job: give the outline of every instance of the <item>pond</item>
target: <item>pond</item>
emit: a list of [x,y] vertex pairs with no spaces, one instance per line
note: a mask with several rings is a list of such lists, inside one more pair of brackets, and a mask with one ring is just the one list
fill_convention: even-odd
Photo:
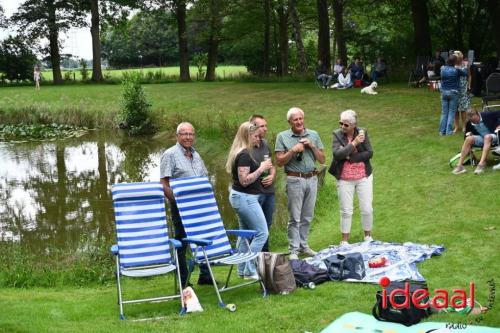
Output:
[[[112,184],[119,182],[146,181],[159,180],[160,159],[164,150],[175,143],[174,139],[133,138],[110,131],[92,131],[81,137],[55,141],[14,143],[10,142],[0,142],[0,228],[0,241],[19,243],[22,247],[35,254],[48,253],[50,249],[67,250],[85,250],[85,246],[99,244],[111,244],[115,240],[113,211],[110,190]],[[237,227],[236,216],[228,201],[228,190],[230,186],[230,178],[224,167],[226,153],[200,152],[207,165],[221,214],[227,228]],[[285,206],[284,195],[278,197],[279,205]],[[277,219],[287,219],[281,214],[287,210],[277,208],[282,212]]]

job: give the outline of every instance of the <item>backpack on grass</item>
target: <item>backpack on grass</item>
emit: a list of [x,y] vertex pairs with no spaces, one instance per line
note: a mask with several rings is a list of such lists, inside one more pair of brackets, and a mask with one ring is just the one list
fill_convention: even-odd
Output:
[[295,290],[297,287],[291,265],[288,260],[288,254],[265,252],[261,252],[257,259],[257,269],[264,285],[269,292],[277,294],[287,294]]
[[295,260],[289,260],[292,268],[296,283],[299,286],[308,286],[311,282],[315,285],[317,285],[330,280],[330,278],[327,271],[312,265],[303,260]]

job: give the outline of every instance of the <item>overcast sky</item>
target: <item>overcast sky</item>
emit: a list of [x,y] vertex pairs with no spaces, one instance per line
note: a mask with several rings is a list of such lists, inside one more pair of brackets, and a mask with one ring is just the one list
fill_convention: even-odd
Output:
[[[71,29],[67,32],[59,36],[63,39],[63,45],[61,45],[61,53],[69,53],[81,58],[88,59],[92,59],[92,46],[90,28],[83,29]],[[25,0],[0,0],[0,5],[4,8],[5,16],[10,17]],[[15,33],[14,29],[0,29],[0,39],[3,39],[9,35]],[[44,41],[44,43],[48,43],[48,41]]]

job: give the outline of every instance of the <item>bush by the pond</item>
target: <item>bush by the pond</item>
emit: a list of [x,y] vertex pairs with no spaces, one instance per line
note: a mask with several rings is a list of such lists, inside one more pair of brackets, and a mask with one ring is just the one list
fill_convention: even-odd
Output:
[[0,140],[10,141],[11,140],[35,140],[58,139],[79,136],[86,133],[88,129],[85,127],[80,127],[54,123],[50,124],[26,124],[22,123],[17,125],[4,124],[0,124]]
[[123,82],[122,104],[119,115],[120,127],[129,131],[129,133],[133,135],[150,133],[154,132],[154,127],[151,120],[151,104],[147,101],[145,93],[140,83],[140,79],[138,75],[132,75]]

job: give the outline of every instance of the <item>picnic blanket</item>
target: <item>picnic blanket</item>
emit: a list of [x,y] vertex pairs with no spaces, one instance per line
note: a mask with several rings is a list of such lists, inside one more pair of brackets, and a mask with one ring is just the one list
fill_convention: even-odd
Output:
[[[327,327],[320,332],[323,333],[372,333],[376,332],[399,333],[424,333],[435,329],[434,333],[500,333],[500,329],[489,327],[468,325],[455,328],[448,323],[438,322],[427,322],[421,323],[407,327],[401,324],[377,321],[373,316],[358,312],[351,312],[345,314],[338,318]],[[461,319],[457,317],[457,323]]]
[[[345,246],[331,246],[318,252],[315,256],[305,259],[308,263],[320,268],[327,269],[323,260],[333,255],[357,252],[362,253],[365,266],[366,276],[361,280],[348,279],[343,281],[357,282],[378,283],[381,277],[386,276],[392,281],[399,281],[409,279],[417,281],[423,281],[425,280],[418,270],[415,264],[430,258],[434,255],[439,255],[445,250],[443,246],[418,244],[410,242],[402,243],[393,243],[377,241],[367,243],[355,243]],[[370,268],[368,264],[368,260],[382,256],[389,260],[387,266],[376,268]]]

